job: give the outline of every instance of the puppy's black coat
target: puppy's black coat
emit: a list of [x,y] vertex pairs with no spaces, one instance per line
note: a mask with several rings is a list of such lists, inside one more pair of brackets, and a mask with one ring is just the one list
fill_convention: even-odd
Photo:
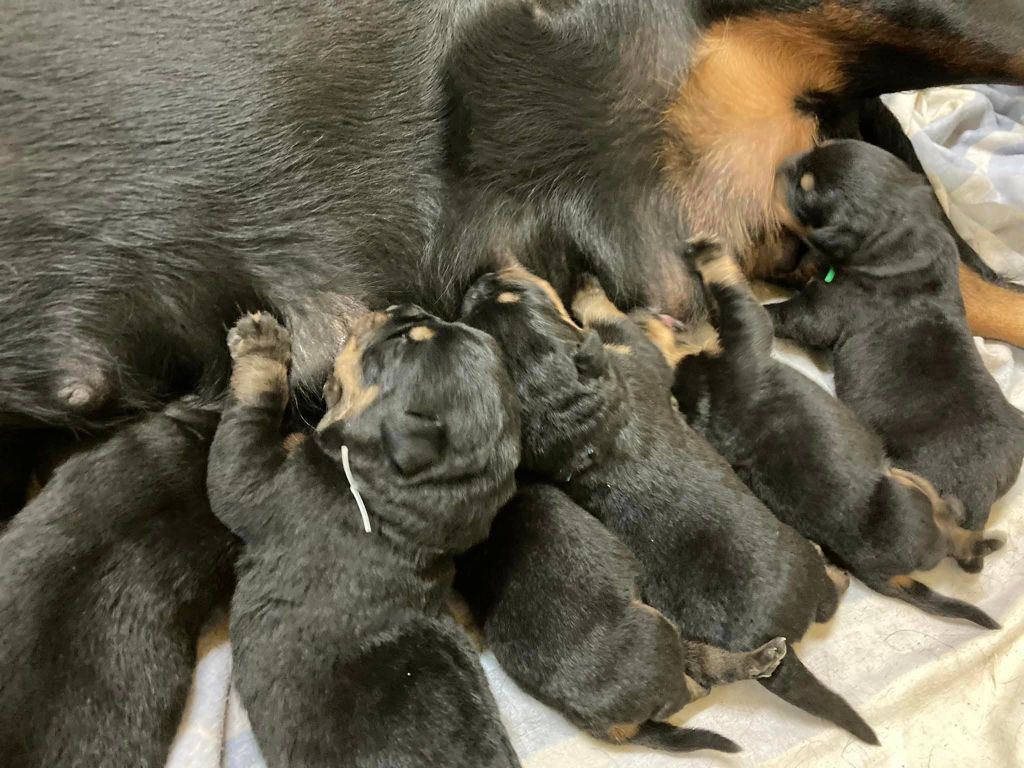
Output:
[[[818,551],[791,528],[779,522],[739,480],[726,462],[686,424],[670,401],[671,370],[642,331],[610,304],[598,286],[585,291],[587,307],[578,296],[573,309],[598,332],[571,326],[538,280],[516,271],[484,276],[466,296],[463,319],[498,338],[523,404],[523,466],[562,481],[567,494],[600,520],[632,550],[640,565],[640,597],[677,624],[683,637],[733,650],[749,650],[776,636],[799,640],[812,622],[828,620],[837,608],[838,592]],[[878,743],[873,731],[842,698],[824,688],[790,651],[774,675],[762,683],[772,691],[805,710],[839,724],[867,742]]]
[[[518,766],[474,652],[445,609],[453,575],[452,556],[485,538],[497,508],[512,495],[519,452],[518,405],[493,341],[475,329],[441,322],[413,306],[369,315],[354,328],[327,389],[332,406],[317,433],[287,454],[278,435],[288,393],[286,370],[291,350],[286,332],[267,314],[244,317],[228,337],[234,362],[230,398],[210,452],[209,493],[215,513],[244,541],[231,615],[235,679],[267,765],[420,768],[429,764],[470,768]],[[361,514],[346,475],[346,461],[368,510],[371,533],[364,532]]]
[[734,260],[711,243],[698,243],[689,252],[714,303],[720,350],[685,356],[676,366],[673,393],[688,421],[727,459],[747,486],[783,521],[822,546],[829,557],[877,591],[904,599],[933,613],[968,619],[991,629],[998,626],[989,616],[972,605],[936,594],[906,576],[915,570],[929,570],[950,554],[967,570],[980,570],[984,556],[1003,543],[963,529],[955,522],[963,509],[928,490],[926,481],[890,467],[879,437],[863,426],[846,406],[804,375],[772,358],[772,326],[767,314],[754,297]]
[[205,460],[217,419],[216,414],[177,403],[68,460],[0,536],[0,762],[6,768],[163,768],[190,687],[199,630],[217,606],[226,606],[231,591],[235,540],[210,511],[205,492]]
[[707,693],[706,686],[771,675],[787,651],[780,637],[754,652],[735,653],[681,640],[677,629],[659,612],[638,600],[639,566],[629,550],[596,519],[551,485],[522,485],[514,500],[499,513],[487,540],[459,559],[456,585],[484,630],[487,642],[504,669],[524,688],[597,737],[673,751],[712,749],[732,752],[740,750],[733,742],[709,731],[677,728],[662,722],[692,700]]
[[836,274],[833,282],[812,281],[798,297],[768,307],[777,334],[809,345],[833,350],[837,394],[855,414],[881,436],[893,464],[929,479],[942,494],[955,496],[965,505],[967,527],[983,529],[992,505],[1015,481],[1024,458],[1024,416],[1009,403],[983,365],[966,324],[957,273],[957,246],[946,229],[928,184],[892,156],[866,143],[840,140],[788,161],[777,177],[780,198],[793,217],[792,226]]

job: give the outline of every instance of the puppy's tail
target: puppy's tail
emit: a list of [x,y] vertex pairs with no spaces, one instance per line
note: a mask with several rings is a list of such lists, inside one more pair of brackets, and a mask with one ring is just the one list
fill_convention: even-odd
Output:
[[869,585],[877,591],[888,596],[895,597],[913,605],[930,614],[946,617],[964,619],[987,629],[1000,629],[1000,624],[979,608],[964,601],[937,593],[924,584],[909,577],[895,577],[887,581]]
[[772,676],[758,681],[770,691],[784,700],[808,713],[825,719],[837,725],[867,744],[878,745],[879,741],[874,731],[863,719],[842,697],[825,687],[803,664],[791,647],[789,652]]
[[687,752],[705,749],[729,753],[741,752],[740,746],[727,738],[708,730],[676,727],[668,723],[653,721],[648,721],[641,724],[635,735],[627,740],[628,743],[669,752]]

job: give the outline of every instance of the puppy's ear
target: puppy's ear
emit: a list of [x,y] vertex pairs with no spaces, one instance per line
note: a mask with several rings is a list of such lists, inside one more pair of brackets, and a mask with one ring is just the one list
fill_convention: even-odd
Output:
[[599,335],[594,330],[586,330],[584,339],[574,353],[574,361],[580,379],[587,380],[600,377],[607,371],[608,363],[604,347]]
[[814,229],[807,233],[806,240],[813,248],[825,256],[837,259],[845,259],[860,249],[863,239],[863,235],[848,227],[835,225],[829,225]]
[[383,419],[381,429],[382,441],[385,452],[398,470],[405,476],[413,475],[440,461],[444,453],[447,443],[444,426],[436,418],[408,412],[402,412],[395,414],[390,414]]
[[332,373],[328,378],[323,388],[323,396],[327,410],[333,408],[339,401],[341,397],[341,387]]

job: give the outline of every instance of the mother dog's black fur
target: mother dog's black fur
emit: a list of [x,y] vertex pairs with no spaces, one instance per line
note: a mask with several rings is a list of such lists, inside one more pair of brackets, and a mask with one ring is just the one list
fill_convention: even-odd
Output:
[[[688,229],[685,212],[661,163],[669,135],[664,115],[677,96],[704,28],[727,17],[779,18],[795,25],[824,5],[816,0],[581,0],[574,2],[415,0],[232,3],[214,2],[105,4],[59,0],[43,5],[23,4],[7,15],[0,39],[5,80],[0,97],[0,264],[0,424],[101,426],[183,392],[220,395],[228,369],[222,333],[243,308],[270,307],[284,318],[296,341],[294,385],[311,387],[321,380],[357,305],[409,300],[452,314],[471,279],[511,252],[566,291],[581,264],[596,272],[620,303],[685,301],[687,281],[672,259]],[[965,79],[1007,80],[1024,38],[976,1],[969,16],[950,0],[910,3],[868,0],[847,10],[873,14],[843,59],[845,83],[838,91],[803,100],[801,108],[843,127],[880,91]],[[881,31],[887,23],[908,30],[906,50],[889,42]],[[924,41],[939,35],[946,45],[915,46],[915,35]]]
[[[518,403],[492,339],[466,326],[443,323],[411,306],[368,317],[353,333],[335,368],[346,391],[315,434],[288,455],[280,440],[281,419],[288,401],[285,368],[292,353],[287,333],[267,314],[242,318],[229,335],[234,365],[230,398],[210,450],[209,493],[215,514],[243,539],[244,550],[237,563],[238,583],[231,605],[233,676],[268,766],[403,768],[440,765],[456,768],[511,768],[518,765],[477,659],[462,632],[444,610],[454,572],[451,557],[485,538],[498,508],[512,495],[519,454]],[[366,531],[347,476],[349,465],[368,511],[371,531]]]
[[[522,401],[523,467],[562,482],[567,495],[597,517],[631,549],[640,564],[639,588],[642,599],[677,624],[684,638],[732,650],[750,650],[778,635],[796,642],[814,621],[827,621],[838,607],[838,586],[828,577],[822,555],[793,529],[777,520],[747,489],[724,460],[686,424],[670,401],[671,370],[641,329],[623,315],[602,318],[586,333],[561,316],[537,278],[524,279],[518,271],[483,276],[467,295],[462,319],[497,338]],[[833,721],[869,743],[878,743],[873,731],[844,700],[824,687],[791,650],[772,677],[761,681],[769,690],[806,711]]]
[[1018,476],[1024,456],[1024,415],[1009,403],[982,363],[966,323],[957,274],[957,251],[926,182],[891,155],[860,141],[833,142],[790,161],[780,173],[779,184],[798,230],[820,258],[836,269],[834,282],[813,281],[797,298],[767,306],[778,335],[833,351],[837,394],[866,424],[880,434],[894,464],[927,478],[944,494],[957,497],[965,506],[967,527],[983,529],[993,502],[1006,492]]

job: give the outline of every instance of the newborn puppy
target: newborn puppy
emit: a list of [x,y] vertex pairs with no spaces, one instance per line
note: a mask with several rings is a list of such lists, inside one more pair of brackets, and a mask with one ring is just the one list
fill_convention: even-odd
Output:
[[288,334],[269,315],[248,315],[228,334],[233,367],[229,399],[211,450],[208,485],[214,511],[244,542],[231,614],[235,680],[268,766],[456,766],[467,768],[518,766],[472,647],[445,610],[453,573],[452,556],[485,539],[497,509],[512,495],[519,452],[518,403],[492,339],[466,325],[445,323],[413,306],[367,315],[354,326],[325,391],[329,408],[315,435],[285,449],[279,434],[288,397],[287,371],[290,355]]
[[941,494],[955,496],[965,505],[967,528],[983,529],[993,503],[1014,483],[1024,458],[1024,416],[1008,402],[984,367],[968,330],[959,288],[957,250],[927,182],[885,151],[859,141],[832,142],[787,161],[776,178],[780,208],[793,227],[831,271],[825,281],[813,280],[795,299],[767,306],[778,335],[833,352],[837,393],[859,418],[880,435],[893,464],[931,480]]
[[[519,269],[483,276],[464,298],[463,319],[497,338],[523,404],[523,466],[561,482],[570,497],[602,522],[632,550],[640,565],[640,597],[675,623],[684,637],[734,651],[753,650],[773,637],[800,638],[812,622],[830,619],[848,579],[837,571],[831,579],[820,552],[791,528],[779,522],[738,479],[729,466],[684,420],[670,401],[671,371],[645,333],[610,303],[596,284],[580,293],[572,307],[579,318],[597,330],[584,330],[573,324],[548,285]],[[878,743],[872,730],[846,702],[820,684],[791,650],[773,676],[761,682],[776,694],[811,713],[832,720],[867,742]]]
[[[822,546],[829,557],[877,591],[906,600],[931,613],[968,619],[990,629],[999,627],[986,613],[964,602],[936,594],[907,574],[932,568],[949,554],[968,571],[980,570],[985,555],[1001,546],[1003,541],[961,528],[956,522],[963,509],[939,496],[925,479],[889,466],[879,437],[863,426],[846,406],[808,378],[772,357],[772,326],[766,312],[756,300],[735,261],[712,243],[696,243],[689,254],[702,278],[716,317],[720,347],[681,358],[676,368],[673,392],[686,419],[728,460],[743,481],[783,521]],[[648,323],[649,333],[670,360],[680,356],[679,345],[663,323]]]
[[206,499],[206,454],[217,424],[217,414],[182,401],[145,418],[69,458],[56,469],[37,497],[18,513],[0,537],[0,763],[6,768],[163,768],[191,686],[199,631],[216,609],[226,607],[233,585],[232,564],[238,548],[233,536],[215,518]]
[[[677,728],[662,722],[716,684],[770,675],[787,652],[781,637],[752,652],[735,653],[695,643],[683,643],[676,628],[659,612],[640,601],[637,590],[639,568],[631,552],[597,520],[554,487],[540,484],[522,486],[513,501],[500,512],[487,540],[459,559],[456,586],[465,597],[495,656],[509,675],[531,694],[563,713],[568,719],[598,738],[679,752],[701,749],[740,750],[733,742],[709,731]],[[684,673],[687,668],[703,676],[698,681]]]

